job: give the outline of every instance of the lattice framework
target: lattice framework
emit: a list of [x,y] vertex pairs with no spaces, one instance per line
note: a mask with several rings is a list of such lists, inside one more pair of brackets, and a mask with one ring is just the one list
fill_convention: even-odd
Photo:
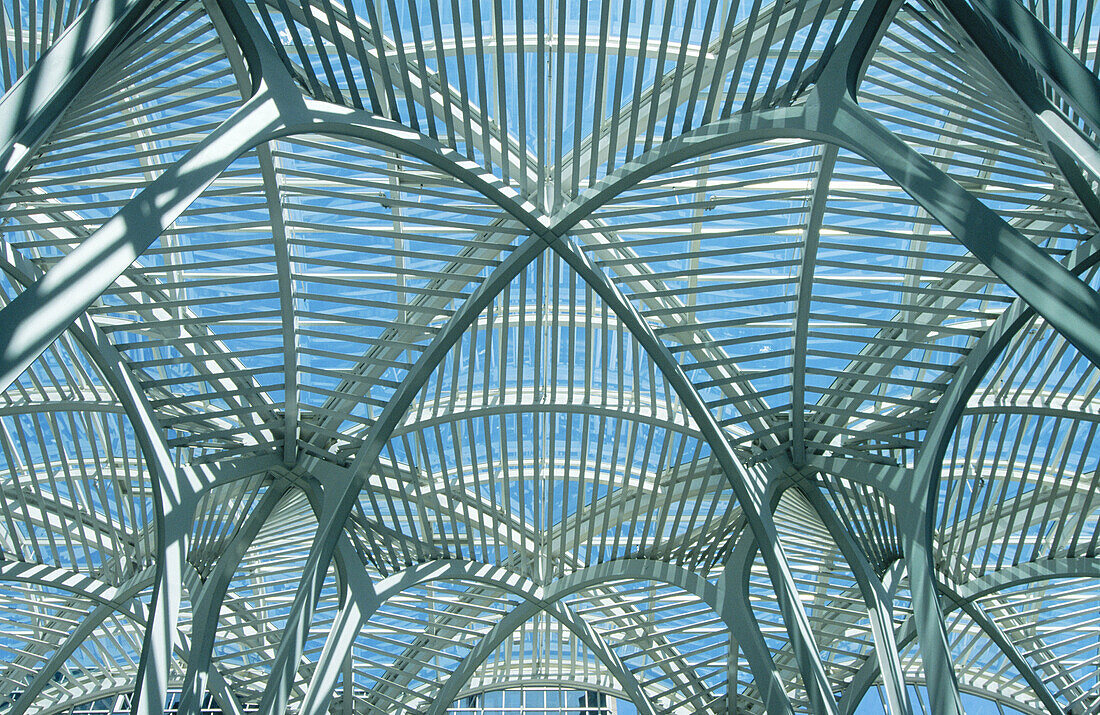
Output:
[[134,713],[160,713],[170,690],[188,715],[214,701],[223,712],[445,712],[457,699],[502,686],[582,688],[631,700],[640,713],[853,713],[873,688],[889,713],[911,713],[925,692],[934,712],[959,712],[974,694],[1025,712],[1094,712],[1100,706],[1098,449],[1100,89],[1096,5],[1086,0],[881,0],[772,3],[683,0],[459,2],[227,0],[7,1],[0,6],[0,241],[1,510],[0,709],[48,715],[124,692]]

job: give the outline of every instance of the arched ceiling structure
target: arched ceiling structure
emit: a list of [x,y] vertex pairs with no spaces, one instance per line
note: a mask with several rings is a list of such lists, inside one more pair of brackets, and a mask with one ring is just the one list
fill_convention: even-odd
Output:
[[906,713],[982,707],[1082,714],[1100,709],[1099,413],[1100,95],[1097,6],[1090,0],[514,0],[4,0],[0,7],[0,295],[0,715],[49,715],[116,695],[135,712],[442,713],[460,699],[498,688],[563,688],[612,694],[644,713]]

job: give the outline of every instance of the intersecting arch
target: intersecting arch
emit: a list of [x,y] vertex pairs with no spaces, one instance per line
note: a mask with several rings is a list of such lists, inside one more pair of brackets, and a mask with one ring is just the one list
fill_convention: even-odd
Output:
[[[654,498],[632,555],[556,576],[523,573],[524,608],[496,624],[480,655],[532,612],[564,606],[545,595],[634,572],[682,568],[693,542],[704,547],[676,583],[696,578],[728,625],[748,629],[743,648],[756,684],[739,690],[735,647],[729,647],[727,709],[832,712],[851,708],[875,678],[866,640],[824,621],[843,558],[858,582],[839,600],[868,607],[879,651],[894,651],[890,608],[911,609],[905,639],[919,634],[920,660],[887,658],[890,712],[907,712],[905,677],[926,681],[936,712],[959,712],[970,675],[988,676],[982,630],[1023,677],[993,674],[1030,708],[1029,687],[1047,709],[1096,707],[1096,686],[1032,622],[1059,617],[1057,632],[1076,643],[1081,623],[1052,597],[1049,614],[1027,610],[1006,587],[980,591],[990,554],[1025,569],[1004,541],[1059,559],[1090,559],[1098,539],[1092,513],[1100,310],[1095,263],[1098,92],[1091,3],[929,0],[771,4],[643,3],[653,16],[604,3],[497,6],[383,3],[159,2],[99,2],[35,4],[26,18],[0,12],[0,69],[11,90],[0,105],[0,187],[14,237],[4,245],[6,270],[27,287],[2,313],[0,367],[13,399],[5,420],[50,419],[80,405],[128,415],[151,476],[154,525],[127,538],[158,555],[146,640],[137,666],[134,711],[154,715],[173,681],[182,583],[209,579],[191,595],[216,622],[234,562],[265,516],[242,528],[249,500],[301,485],[320,524],[303,562],[273,562],[270,581],[300,582],[277,652],[262,619],[239,679],[218,687],[204,636],[184,678],[184,711],[196,712],[205,690],[217,690],[223,710],[238,712],[237,694],[281,714],[311,676],[306,709],[321,712],[338,676],[346,683],[342,708],[381,707],[354,691],[365,675],[348,642],[376,584],[448,554],[430,520],[462,505],[451,534],[480,532],[484,549],[505,554],[480,590],[572,528],[580,545],[553,555],[562,569],[604,560],[603,543],[640,511],[630,481]],[[464,350],[497,349],[508,328],[493,322],[510,289],[560,291],[547,265],[580,281],[589,352],[620,373],[617,391],[595,377],[605,403],[570,412],[540,385],[492,388],[461,369]],[[676,167],[717,167],[718,156],[779,154],[793,137],[808,142],[796,187],[772,188],[768,201],[787,200],[785,228],[768,235],[766,220],[684,254],[688,287],[674,274],[645,277],[678,230],[702,245],[737,221],[729,185]],[[570,462],[569,439],[605,419],[636,435],[668,430],[663,449],[694,439],[705,467],[673,457],[634,475],[633,448],[583,435],[600,469],[577,471],[576,513],[538,524],[495,502],[494,487],[516,489],[522,515],[530,476]],[[842,553],[803,573],[786,557],[774,513],[782,491],[800,483]],[[65,494],[32,505],[19,489],[5,490],[3,552],[30,558],[20,534],[45,524],[48,539],[64,540],[77,497]],[[48,346],[71,322],[120,403],[71,398]],[[458,436],[490,440],[491,426],[535,424],[559,425],[526,457],[479,458]],[[642,709],[656,708],[601,630],[621,627],[619,613],[598,625],[562,613]],[[520,298],[517,369],[559,335],[574,322]],[[301,238],[317,223],[354,241],[375,231],[344,218],[387,222],[377,275],[338,256],[340,240]],[[760,231],[791,255],[755,263],[744,303],[719,290],[744,264],[716,259],[754,248],[740,238]],[[252,317],[225,264],[253,283],[247,257],[270,251],[272,311]],[[725,566],[747,580],[756,549],[767,565],[775,599],[757,596],[762,632]],[[25,460],[7,438],[8,468],[42,476],[85,474],[95,458]],[[332,613],[333,561],[347,630],[333,629],[330,657],[309,634]],[[680,422],[631,417],[628,397],[647,387]],[[482,408],[418,420],[435,406],[429,388]],[[203,251],[202,232],[241,233],[242,253]],[[627,384],[617,342],[629,345],[654,371]],[[728,333],[692,325],[702,303],[730,312]],[[647,647],[677,669],[689,660],[659,631]],[[433,705],[444,710],[478,666],[473,657]],[[92,176],[99,131],[107,144],[124,157]],[[403,440],[425,450],[421,463],[391,458],[382,451]],[[222,222],[200,220],[226,197],[247,208]],[[399,318],[373,333],[361,327],[382,302]],[[118,531],[94,509],[72,533]],[[73,562],[106,584],[119,575],[90,557]],[[995,513],[970,519],[961,495],[978,493]],[[946,456],[957,429],[975,435],[966,456]],[[1031,335],[1003,366],[997,356],[1030,322]],[[726,517],[694,521],[699,505],[729,504]],[[434,202],[445,231],[416,230]],[[689,708],[704,676],[675,683]],[[180,73],[151,80],[174,53],[185,57]],[[636,211],[619,251],[614,216]],[[438,281],[422,274],[428,257],[450,275]],[[436,471],[446,439],[454,440],[452,465]],[[363,495],[385,504],[378,519],[362,510]],[[200,77],[203,60],[217,64],[215,87]],[[135,99],[107,108],[133,78]],[[452,388],[432,377],[452,360]],[[1054,663],[1049,684],[1028,662]],[[1008,482],[1038,485],[1028,494],[1008,494]],[[484,315],[486,338],[463,342]],[[954,642],[979,655],[954,663]],[[989,427],[1000,418],[1021,426],[1012,434]],[[428,642],[394,653],[397,677],[405,657]],[[943,620],[956,604],[973,620]],[[4,675],[16,691],[20,659]],[[170,97],[162,114],[142,103]],[[45,441],[67,434],[62,418]]]

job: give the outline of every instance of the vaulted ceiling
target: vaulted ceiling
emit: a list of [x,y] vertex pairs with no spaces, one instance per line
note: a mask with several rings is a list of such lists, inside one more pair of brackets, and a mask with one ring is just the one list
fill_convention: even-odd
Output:
[[123,693],[135,712],[198,711],[207,692],[224,713],[444,713],[458,698],[503,687],[559,687],[608,692],[645,713],[960,711],[986,699],[1021,712],[1095,713],[1100,706],[1099,294],[1100,224],[1100,12],[1091,0],[557,0],[4,0],[0,5],[0,388],[0,715],[47,715]]

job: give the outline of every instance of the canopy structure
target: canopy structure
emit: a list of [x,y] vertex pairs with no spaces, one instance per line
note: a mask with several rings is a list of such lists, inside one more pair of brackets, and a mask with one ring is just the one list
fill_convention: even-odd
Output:
[[544,712],[731,713],[1100,712],[1100,370],[1100,78],[1100,11],[1092,0],[123,0],[4,0],[0,5],[0,517],[0,715],[72,713],[407,713]]

